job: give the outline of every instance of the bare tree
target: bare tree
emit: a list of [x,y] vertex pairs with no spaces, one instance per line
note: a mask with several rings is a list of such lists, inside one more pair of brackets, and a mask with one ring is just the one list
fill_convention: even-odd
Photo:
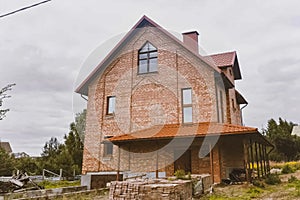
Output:
[[[8,84],[7,86],[3,87],[0,91],[0,107],[2,106],[4,98],[5,100],[5,98],[9,98],[12,96],[10,96],[5,92],[12,90],[12,87],[16,85],[17,84]],[[0,120],[2,120],[5,116],[5,114],[10,110],[8,109],[0,109]]]

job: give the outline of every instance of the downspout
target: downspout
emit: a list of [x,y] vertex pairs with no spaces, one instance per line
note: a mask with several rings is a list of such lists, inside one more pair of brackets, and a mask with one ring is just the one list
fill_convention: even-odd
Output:
[[83,94],[79,95],[82,96],[80,97],[87,101],[89,100],[87,98],[83,96]]
[[248,104],[247,102],[241,109],[240,107],[241,116],[240,114],[241,118],[241,124],[244,125],[243,120],[242,110],[249,105]]

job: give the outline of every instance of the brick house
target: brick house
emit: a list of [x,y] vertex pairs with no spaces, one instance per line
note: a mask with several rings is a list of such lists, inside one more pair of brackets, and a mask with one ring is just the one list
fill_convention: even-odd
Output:
[[242,126],[242,111],[243,105],[247,105],[247,101],[235,88],[235,81],[242,79],[236,52],[230,52],[204,56],[199,54],[198,35],[196,31],[183,33],[183,42],[144,15],[105,58],[81,84],[75,91],[80,94],[88,97],[86,127],[82,172],[86,182],[98,182],[93,177],[104,175],[111,176],[105,180],[120,178],[126,174],[143,173],[156,177],[167,176],[172,176],[176,170],[182,169],[193,174],[210,174],[214,183],[219,183],[224,178],[228,178],[231,171],[236,168],[245,170],[248,181],[252,175],[252,166],[257,165],[256,176],[265,176],[269,171],[268,153],[272,145],[260,134],[256,128]]
[[6,153],[11,154],[12,154],[12,149],[9,142],[1,142],[0,140],[0,148],[2,148]]

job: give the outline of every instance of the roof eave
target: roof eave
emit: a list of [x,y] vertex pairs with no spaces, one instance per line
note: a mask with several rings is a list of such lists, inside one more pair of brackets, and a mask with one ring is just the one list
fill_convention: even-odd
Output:
[[101,69],[103,65],[107,64],[107,61],[113,56],[114,52],[117,54],[116,52],[123,46],[126,40],[130,39],[131,34],[138,28],[140,28],[141,23],[142,24],[143,20],[145,20],[154,27],[158,28],[160,30],[165,34],[182,46],[186,49],[205,63],[211,67],[216,71],[220,73],[222,71],[212,64],[208,62],[198,53],[196,53],[192,50],[185,44],[173,35],[168,32],[152,20],[146,16],[144,15],[118,43],[109,53],[97,66],[88,76],[76,89],[75,92],[84,95],[88,96],[88,88],[89,84],[93,81],[96,76],[95,74],[99,74],[97,72]]
[[238,60],[237,55],[236,53],[235,53],[233,65],[233,68],[234,80],[241,80],[242,78],[240,69]]
[[116,140],[118,139],[112,140],[108,140],[114,144],[121,144],[131,142],[149,141],[166,140],[170,140],[176,138],[176,139],[191,138],[196,138],[213,137],[218,136],[222,137],[226,136],[239,135],[256,134],[256,133],[261,134],[256,130],[252,130],[254,131],[243,131],[228,133],[224,133],[222,134],[218,133],[214,133],[202,135],[195,135],[177,136],[170,136],[162,137],[144,138],[138,138],[130,139]]

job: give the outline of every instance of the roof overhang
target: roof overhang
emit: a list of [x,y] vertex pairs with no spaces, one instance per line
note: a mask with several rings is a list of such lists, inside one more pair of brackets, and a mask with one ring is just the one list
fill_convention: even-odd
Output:
[[126,134],[118,135],[107,140],[115,144],[119,144],[131,142],[144,141],[152,141],[176,139],[185,138],[201,138],[209,136],[210,137],[220,136],[237,135],[257,135],[263,137],[258,131],[257,128],[247,127],[238,125],[228,124],[224,124],[213,122],[205,122],[201,123],[196,123],[187,125],[179,124],[170,124],[154,126],[150,128]]
[[225,88],[227,89],[234,88],[234,85],[224,73],[222,71],[221,75],[224,85]]
[[236,90],[235,91],[236,99],[238,104],[248,104],[247,100]]
[[84,95],[88,96],[88,88],[89,86],[98,75],[105,70],[108,65],[113,62],[114,59],[116,58],[120,51],[134,35],[139,28],[148,27],[154,27],[158,29],[163,33],[167,35],[167,36],[175,41],[175,42],[183,47],[193,55],[195,56],[203,62],[205,63],[213,69],[221,74],[221,70],[211,62],[204,57],[199,54],[195,53],[192,49],[177,38],[173,35],[164,29],[152,20],[146,16],[143,16],[134,26],[122,39],[97,66],[81,84],[76,88],[75,92]]
[[235,80],[239,80],[242,79],[241,73],[238,60],[236,53],[235,56],[233,67],[233,71],[234,77]]

